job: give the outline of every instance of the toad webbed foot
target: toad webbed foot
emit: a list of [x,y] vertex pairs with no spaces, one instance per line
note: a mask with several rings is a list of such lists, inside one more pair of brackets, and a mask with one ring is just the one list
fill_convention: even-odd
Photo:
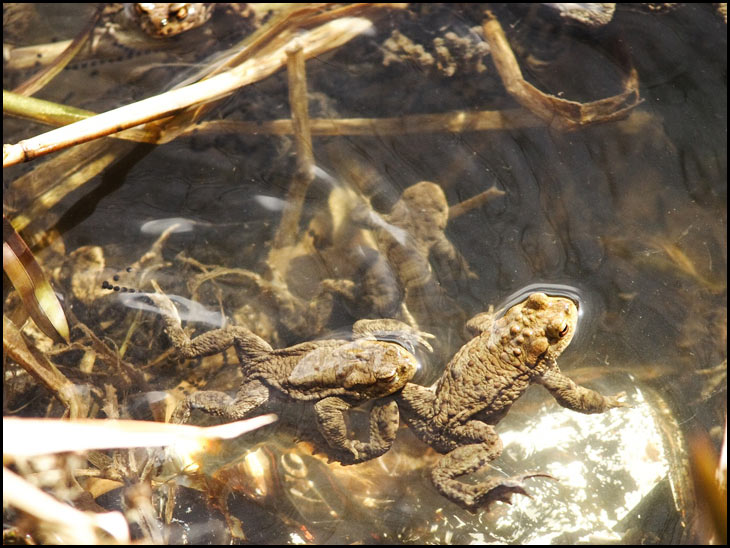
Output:
[[473,493],[469,493],[462,503],[461,499],[453,501],[473,513],[481,509],[488,510],[493,502],[499,502],[512,504],[512,495],[518,494],[533,498],[524,486],[524,480],[539,477],[554,479],[551,475],[537,473],[539,474],[528,474],[516,476],[500,478],[493,477],[476,485],[470,485],[468,486]]
[[606,402],[607,408],[628,407],[632,405],[625,401],[627,395],[625,391],[623,391],[611,396],[604,396]]

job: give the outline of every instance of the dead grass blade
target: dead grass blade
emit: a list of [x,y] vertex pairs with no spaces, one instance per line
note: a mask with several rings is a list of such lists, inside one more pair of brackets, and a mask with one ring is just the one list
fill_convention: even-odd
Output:
[[62,308],[51,286],[31,251],[3,214],[3,268],[22,301],[25,309],[42,332],[55,341],[61,343],[69,343],[69,327]]
[[3,343],[5,352],[43,386],[50,390],[68,409],[68,413],[71,418],[77,418],[86,417],[88,413],[88,407],[84,400],[79,395],[75,387],[55,366],[46,356],[39,352],[34,352],[28,347],[22,334],[12,321],[3,315]]
[[[24,231],[33,220],[44,222],[44,229],[49,226],[48,211],[71,192],[79,188],[114,162],[122,155],[128,152],[134,147],[136,143],[117,141],[113,142],[101,141],[93,141],[74,148],[41,164],[30,172],[13,181],[10,189],[16,189],[28,196],[35,197],[31,203],[23,207],[21,213],[12,218],[13,227],[20,232]],[[25,233],[26,238],[32,247],[35,243],[36,238]]]
[[3,472],[3,505],[11,506],[28,514],[52,531],[54,541],[63,544],[90,545],[109,544],[109,537],[118,544],[127,544],[131,542],[129,530],[126,520],[121,512],[96,513],[81,511],[59,501],[4,467]]
[[81,49],[88,40],[101,16],[105,5],[100,5],[89,21],[82,30],[72,41],[66,49],[49,65],[41,70],[13,91],[19,95],[30,96],[46,86],[58,73],[62,71]]
[[212,441],[233,438],[275,422],[278,418],[273,413],[235,422],[208,427],[147,421],[103,419],[85,419],[73,420],[10,418],[3,418],[3,450],[5,458],[12,457],[26,457],[63,452],[96,450],[118,448],[155,447],[192,443],[202,447]]

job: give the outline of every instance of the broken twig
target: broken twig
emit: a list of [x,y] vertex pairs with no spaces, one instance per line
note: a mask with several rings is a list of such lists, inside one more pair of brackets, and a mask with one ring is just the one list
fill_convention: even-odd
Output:
[[617,95],[592,102],[582,103],[563,99],[544,93],[526,81],[499,21],[491,12],[487,11],[483,27],[484,35],[490,46],[493,61],[506,89],[519,103],[552,126],[562,130],[571,130],[593,124],[611,121],[624,117],[627,113],[641,102],[639,95],[637,70],[631,68],[623,83],[624,91]]

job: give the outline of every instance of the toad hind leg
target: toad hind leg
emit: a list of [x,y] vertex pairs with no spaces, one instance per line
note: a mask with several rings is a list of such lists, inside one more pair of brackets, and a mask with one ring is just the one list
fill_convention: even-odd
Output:
[[239,390],[235,399],[222,392],[216,391],[200,391],[187,396],[183,401],[179,403],[171,418],[172,423],[184,424],[188,422],[192,410],[199,409],[213,415],[220,416],[232,421],[244,419],[251,415],[255,409],[264,405],[269,401],[269,388],[260,381],[256,379],[243,383]]
[[369,440],[365,442],[348,438],[344,414],[352,408],[350,404],[338,397],[327,397],[315,403],[314,407],[318,428],[329,445],[340,453],[338,457],[342,464],[352,464],[362,462],[376,458],[388,451],[394,442],[399,424],[398,408],[395,401],[376,401],[369,414]]
[[[502,451],[502,443],[492,426],[478,421],[471,421],[454,429],[453,434],[462,438],[462,444],[467,438],[471,441],[452,450],[441,458],[432,471],[431,476],[432,481],[441,494],[467,510],[474,511],[482,507],[488,508],[492,503],[498,501],[510,503],[512,494],[528,495],[522,484],[524,479],[535,476],[536,474],[506,478],[491,477],[476,484],[468,484],[458,480],[456,478],[476,471],[499,456]],[[480,439],[478,443],[473,442]]]
[[[267,354],[273,350],[268,343],[245,327],[235,326],[229,326],[204,333],[192,339],[183,330],[180,317],[176,308],[168,296],[159,292],[147,295],[158,307],[162,315],[165,332],[180,356],[187,359],[213,355],[226,350],[232,346],[234,347],[241,365],[245,365],[248,360]],[[158,285],[152,284],[159,290]]]

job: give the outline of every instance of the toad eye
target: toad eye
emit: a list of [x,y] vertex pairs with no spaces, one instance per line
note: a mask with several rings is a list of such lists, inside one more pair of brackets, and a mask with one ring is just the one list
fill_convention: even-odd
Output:
[[170,9],[175,13],[176,18],[181,21],[187,18],[188,16],[188,9],[186,4],[181,5],[183,6],[176,9],[175,10],[176,5],[175,4],[173,8]]
[[381,371],[376,374],[377,382],[385,383],[389,383],[397,379],[398,373],[397,368],[393,368],[386,371]]
[[550,339],[554,341],[560,339],[564,337],[569,333],[570,329],[570,323],[566,320],[562,321],[558,321],[552,322],[546,327],[546,334]]

